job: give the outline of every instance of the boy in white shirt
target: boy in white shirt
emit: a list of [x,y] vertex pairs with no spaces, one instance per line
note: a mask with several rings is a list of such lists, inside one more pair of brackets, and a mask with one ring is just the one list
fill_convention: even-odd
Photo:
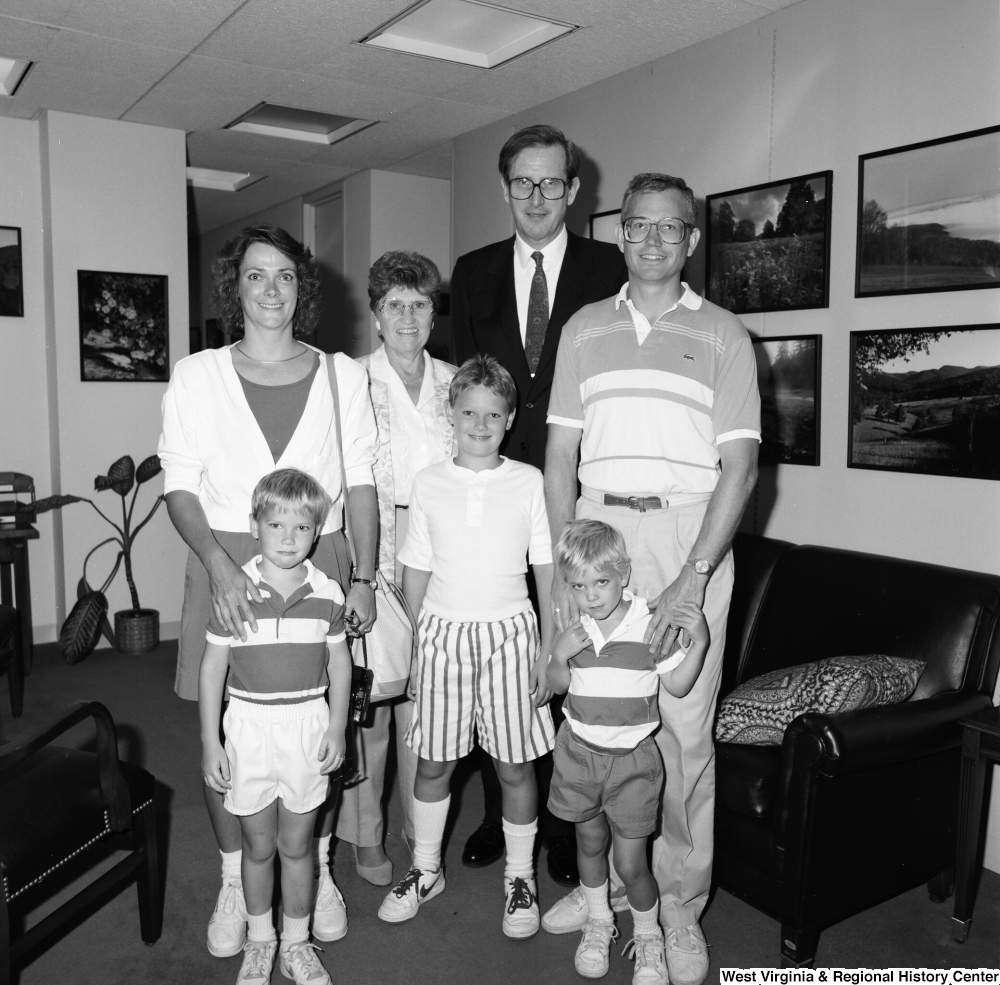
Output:
[[[537,827],[537,788],[532,761],[553,748],[554,732],[547,692],[539,683],[539,653],[547,653],[554,634],[550,610],[551,546],[540,470],[498,455],[501,442],[513,421],[517,393],[511,376],[491,355],[469,358],[452,379],[449,396],[458,454],[417,473],[411,493],[409,531],[401,555],[404,595],[418,618],[419,651],[410,682],[417,705],[405,740],[420,758],[415,785],[413,862],[409,871],[383,900],[379,917],[393,924],[414,918],[420,905],[444,890],[441,849],[450,800],[450,781],[456,762],[471,751],[474,727],[482,747],[493,757],[502,786],[504,832],[506,844],[504,934],[521,940],[535,935],[540,923],[532,855]],[[541,611],[541,645],[525,579],[527,560],[532,564]]]

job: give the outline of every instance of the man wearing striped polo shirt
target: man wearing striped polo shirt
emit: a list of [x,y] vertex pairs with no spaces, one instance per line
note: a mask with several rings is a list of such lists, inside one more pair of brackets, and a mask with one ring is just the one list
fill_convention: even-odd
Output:
[[[545,487],[551,534],[555,541],[572,516],[603,520],[622,531],[632,563],[632,587],[655,610],[644,641],[667,654],[678,636],[674,616],[677,605],[691,599],[703,608],[712,635],[704,669],[691,693],[681,699],[659,690],[662,727],[656,737],[666,768],[661,835],[654,841],[653,868],[658,886],[670,981],[676,985],[697,985],[708,976],[707,946],[699,924],[711,884],[715,779],[712,729],[733,579],[731,541],[756,481],[760,423],[760,403],[750,337],[737,317],[696,295],[680,277],[699,240],[696,199],[683,179],[661,174],[638,174],[626,187],[617,237],[630,277],[617,295],[582,308],[564,325],[548,414]],[[551,598],[560,631],[579,616],[567,586],[557,573]],[[545,914],[548,924],[574,920],[579,908],[566,897]],[[576,501],[576,478],[583,488]]]

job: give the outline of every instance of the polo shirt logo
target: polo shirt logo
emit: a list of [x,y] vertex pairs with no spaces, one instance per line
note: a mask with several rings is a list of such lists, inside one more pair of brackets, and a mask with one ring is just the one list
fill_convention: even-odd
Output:
[[683,359],[693,361],[695,361],[695,357],[693,354],[689,353],[685,353],[684,355],[683,353]]

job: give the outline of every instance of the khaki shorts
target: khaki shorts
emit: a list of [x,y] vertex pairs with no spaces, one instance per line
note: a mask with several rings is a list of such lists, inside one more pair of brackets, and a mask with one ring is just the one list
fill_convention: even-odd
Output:
[[285,808],[293,813],[304,814],[316,809],[327,799],[330,779],[320,772],[319,746],[329,723],[329,709],[325,699],[319,698],[295,704],[273,705],[246,701],[233,697],[222,722],[226,738],[225,749],[229,759],[231,788],[224,795],[224,807],[232,814],[242,816],[257,814],[280,797]]
[[580,742],[565,721],[557,734],[553,757],[553,769],[548,806],[553,815],[574,823],[591,820],[604,811],[614,833],[625,838],[641,838],[652,834],[656,828],[664,771],[660,754],[652,735],[643,739],[635,749],[625,753],[600,753]]

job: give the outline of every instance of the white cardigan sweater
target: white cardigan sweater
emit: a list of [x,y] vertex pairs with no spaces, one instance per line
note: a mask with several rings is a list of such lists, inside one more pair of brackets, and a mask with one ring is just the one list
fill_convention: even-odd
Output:
[[[277,468],[295,467],[317,478],[335,502],[323,530],[324,534],[342,528],[341,481],[326,353],[320,353],[320,363],[308,396],[303,415],[280,459],[275,464],[266,440],[250,408],[233,365],[229,347],[201,351],[177,362],[162,402],[163,429],[157,451],[165,472],[164,493],[182,489],[198,496],[212,530],[248,532],[251,495],[259,479]],[[348,486],[375,484],[372,471],[378,439],[365,370],[342,352],[335,356],[344,444],[344,456]]]

